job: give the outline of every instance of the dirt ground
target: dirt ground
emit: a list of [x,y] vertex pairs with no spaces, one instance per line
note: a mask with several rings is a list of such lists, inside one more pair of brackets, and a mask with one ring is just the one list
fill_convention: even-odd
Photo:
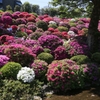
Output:
[[100,87],[91,87],[93,88],[89,88],[80,90],[76,90],[68,91],[68,93],[64,95],[60,95],[54,94],[50,97],[43,99],[46,100],[100,100]]

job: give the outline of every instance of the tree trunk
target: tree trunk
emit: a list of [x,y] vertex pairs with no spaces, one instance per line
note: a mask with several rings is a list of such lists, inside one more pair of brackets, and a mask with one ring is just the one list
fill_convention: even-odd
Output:
[[98,48],[98,42],[99,44],[98,37],[100,36],[97,35],[98,31],[98,26],[100,14],[100,0],[98,5],[97,1],[95,4],[94,2],[94,6],[91,16],[90,24],[89,25],[87,39],[88,45],[90,49],[91,53],[97,52],[96,51]]

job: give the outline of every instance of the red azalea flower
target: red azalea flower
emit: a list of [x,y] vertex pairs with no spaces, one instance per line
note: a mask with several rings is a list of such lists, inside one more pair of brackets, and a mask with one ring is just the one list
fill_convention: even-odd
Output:
[[53,32],[56,30],[53,28],[48,28],[48,31]]
[[11,26],[12,30],[17,30],[18,26],[17,28],[17,25],[13,25]]
[[26,32],[28,35],[32,33],[34,31],[27,29],[26,28]]

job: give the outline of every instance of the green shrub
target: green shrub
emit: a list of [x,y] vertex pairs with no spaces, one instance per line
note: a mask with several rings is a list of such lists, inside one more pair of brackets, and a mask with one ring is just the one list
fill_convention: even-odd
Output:
[[44,52],[49,53],[51,52],[51,50],[47,48],[44,48]]
[[45,32],[48,28],[48,27],[47,23],[41,20],[37,22],[36,21],[36,25],[38,28],[42,28]]
[[75,27],[76,25],[76,23],[70,22],[69,23],[70,27]]
[[67,33],[68,29],[68,28],[63,26],[59,26],[58,29],[60,32],[66,31]]
[[37,81],[37,80],[33,82],[35,83],[29,84],[25,84],[19,81],[11,80],[6,80],[8,79],[4,80],[3,79],[3,84],[0,88],[0,100],[33,100],[33,96],[36,95],[41,95],[41,87],[42,89],[41,84],[42,86],[41,82]]
[[27,33],[19,31],[17,32],[16,32],[15,36],[18,37],[27,37],[28,36]]
[[54,59],[53,55],[52,55],[49,53],[44,52],[40,53],[37,57],[38,59],[46,61],[48,64],[52,62]]
[[57,25],[55,24],[49,24],[48,26],[49,28],[53,28],[56,29],[57,27]]
[[95,52],[97,53],[92,54],[91,59],[93,62],[100,63],[100,52]]
[[85,64],[90,62],[90,58],[89,60],[88,56],[84,55],[77,55],[72,57],[71,56],[71,60],[75,61],[77,64],[82,65],[80,64]]
[[20,70],[22,66],[18,63],[14,62],[9,62],[3,66],[0,70],[2,74],[3,78],[6,78],[11,79],[9,78],[17,79],[17,75],[19,70]]

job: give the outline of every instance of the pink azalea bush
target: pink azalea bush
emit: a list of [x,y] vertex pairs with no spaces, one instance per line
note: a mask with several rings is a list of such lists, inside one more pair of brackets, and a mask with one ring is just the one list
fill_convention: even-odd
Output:
[[0,68],[6,64],[9,60],[9,58],[5,55],[0,55]]
[[45,74],[46,76],[47,68],[48,65],[45,61],[41,60],[34,60],[33,64],[32,62],[31,69],[32,67],[35,72],[36,78],[43,81],[44,79],[44,82],[46,78]]
[[63,45],[63,43],[62,38],[61,40],[58,36],[54,35],[42,35],[38,40],[42,47],[44,48],[48,48],[52,50],[55,50],[58,46]]
[[80,88],[84,87],[85,83],[84,82],[84,75],[83,71],[80,70],[80,66],[78,65],[73,61],[68,59],[63,59],[65,60],[56,60],[52,62],[52,63],[48,65],[47,78],[47,79],[51,86],[54,90],[56,92],[60,92],[62,91],[63,93],[69,90],[74,89]]
[[71,41],[67,44],[65,46],[66,50],[70,56],[71,57],[77,55],[88,55],[89,53],[89,49],[88,45],[83,43],[79,43],[78,41],[74,40],[72,41]]
[[18,62],[19,63],[23,66],[28,66],[33,62],[35,58],[35,54],[32,53],[31,49],[28,48],[21,44],[10,44],[12,45],[7,45],[4,51],[4,54],[8,56],[10,59],[10,61]]

